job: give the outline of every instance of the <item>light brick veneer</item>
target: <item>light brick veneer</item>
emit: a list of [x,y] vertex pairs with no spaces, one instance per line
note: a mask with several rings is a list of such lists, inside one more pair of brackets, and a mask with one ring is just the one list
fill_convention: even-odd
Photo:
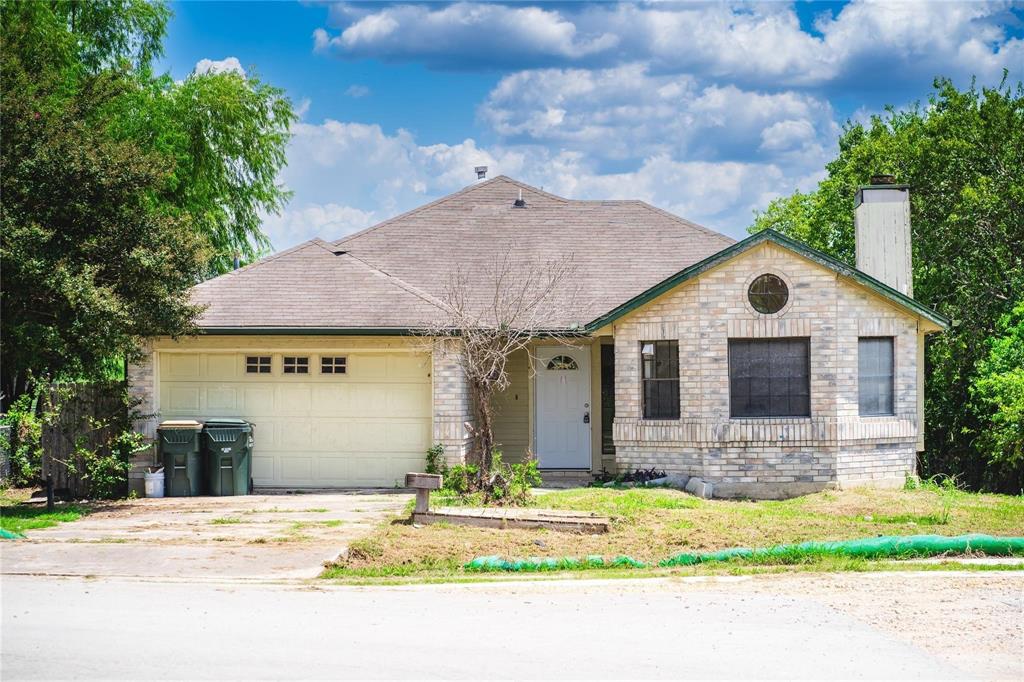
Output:
[[136,408],[144,417],[136,423],[135,427],[137,431],[149,438],[155,438],[158,420],[156,414],[158,408],[156,404],[156,369],[155,354],[151,345],[147,343],[141,350],[141,358],[138,362],[127,365],[127,382],[130,395],[140,401]]
[[470,389],[465,376],[458,362],[456,341],[439,341],[433,353],[432,377],[433,381],[433,434],[434,442],[444,445],[446,459],[450,465],[464,463],[471,446],[473,417]]
[[[915,470],[918,417],[917,358],[918,320],[872,293],[839,277],[832,271],[767,242],[696,278],[615,324],[616,381],[615,458],[618,470],[651,466],[702,477],[716,483],[716,495],[780,497],[843,484],[900,485]],[[729,415],[728,338],[810,336],[811,418],[731,419]],[[680,420],[641,420],[640,341],[678,339],[680,358]],[[861,418],[858,413],[858,336],[895,336],[895,416]],[[787,281],[791,301],[776,315],[760,315],[748,305],[746,291],[751,279],[768,271]]]

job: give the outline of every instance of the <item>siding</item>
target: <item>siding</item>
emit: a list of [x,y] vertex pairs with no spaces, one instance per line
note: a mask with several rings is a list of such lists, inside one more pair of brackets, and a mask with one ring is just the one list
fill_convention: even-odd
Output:
[[495,439],[502,451],[506,462],[521,462],[529,446],[529,413],[530,409],[529,390],[529,357],[526,350],[515,352],[509,359],[508,370],[511,382],[507,390],[495,396],[494,405],[495,409],[494,430]]

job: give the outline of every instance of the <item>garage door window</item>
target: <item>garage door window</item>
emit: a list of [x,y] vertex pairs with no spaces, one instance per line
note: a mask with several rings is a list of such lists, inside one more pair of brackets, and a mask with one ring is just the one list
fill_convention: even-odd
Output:
[[342,356],[332,357],[325,356],[321,358],[321,374],[345,374],[347,365],[346,357]]
[[286,374],[309,374],[309,357],[285,356],[283,359],[283,372]]
[[271,374],[271,356],[246,356],[246,373],[267,374]]

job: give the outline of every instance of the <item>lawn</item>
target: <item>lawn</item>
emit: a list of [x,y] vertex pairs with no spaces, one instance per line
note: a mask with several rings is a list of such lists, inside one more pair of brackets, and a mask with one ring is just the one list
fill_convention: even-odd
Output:
[[[683,551],[706,551],[740,546],[759,547],[791,542],[841,540],[887,535],[986,533],[1001,536],[1024,536],[1024,497],[966,493],[929,487],[912,490],[859,490],[829,491],[784,501],[745,501],[703,500],[675,490],[585,488],[539,494],[534,503],[545,508],[591,511],[613,518],[611,533],[590,535],[541,530],[478,528],[440,524],[419,527],[409,524],[406,517],[379,526],[371,535],[350,545],[347,559],[326,569],[322,577],[343,579],[386,578],[439,580],[463,578],[462,564],[476,557],[494,555],[510,558],[602,555],[607,558],[623,554],[651,564]],[[822,562],[823,569],[857,568],[865,562],[831,561]],[[440,497],[432,503],[449,501]]]
[[50,527],[62,522],[74,521],[82,517],[88,510],[81,506],[72,504],[58,504],[53,512],[47,512],[45,505],[27,504],[29,490],[5,490],[0,496],[0,528],[8,532],[21,533],[25,531]]

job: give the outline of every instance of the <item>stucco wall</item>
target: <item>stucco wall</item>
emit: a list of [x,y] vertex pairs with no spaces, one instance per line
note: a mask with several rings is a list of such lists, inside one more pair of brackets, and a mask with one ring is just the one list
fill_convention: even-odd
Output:
[[[702,476],[719,484],[719,492],[743,495],[786,490],[801,492],[837,484],[866,482],[896,485],[913,469],[918,431],[917,320],[870,291],[842,279],[832,271],[767,242],[686,283],[616,323],[613,328],[616,351],[616,462],[619,470],[655,465],[666,470]],[[807,418],[733,419],[729,417],[728,338],[810,337],[811,387],[811,416]],[[680,420],[642,420],[641,416],[640,341],[678,339],[680,356]],[[861,418],[858,413],[858,336],[895,336],[895,416]],[[789,302],[778,314],[762,316],[748,304],[746,291],[753,278],[768,271],[784,278],[790,290]]]

